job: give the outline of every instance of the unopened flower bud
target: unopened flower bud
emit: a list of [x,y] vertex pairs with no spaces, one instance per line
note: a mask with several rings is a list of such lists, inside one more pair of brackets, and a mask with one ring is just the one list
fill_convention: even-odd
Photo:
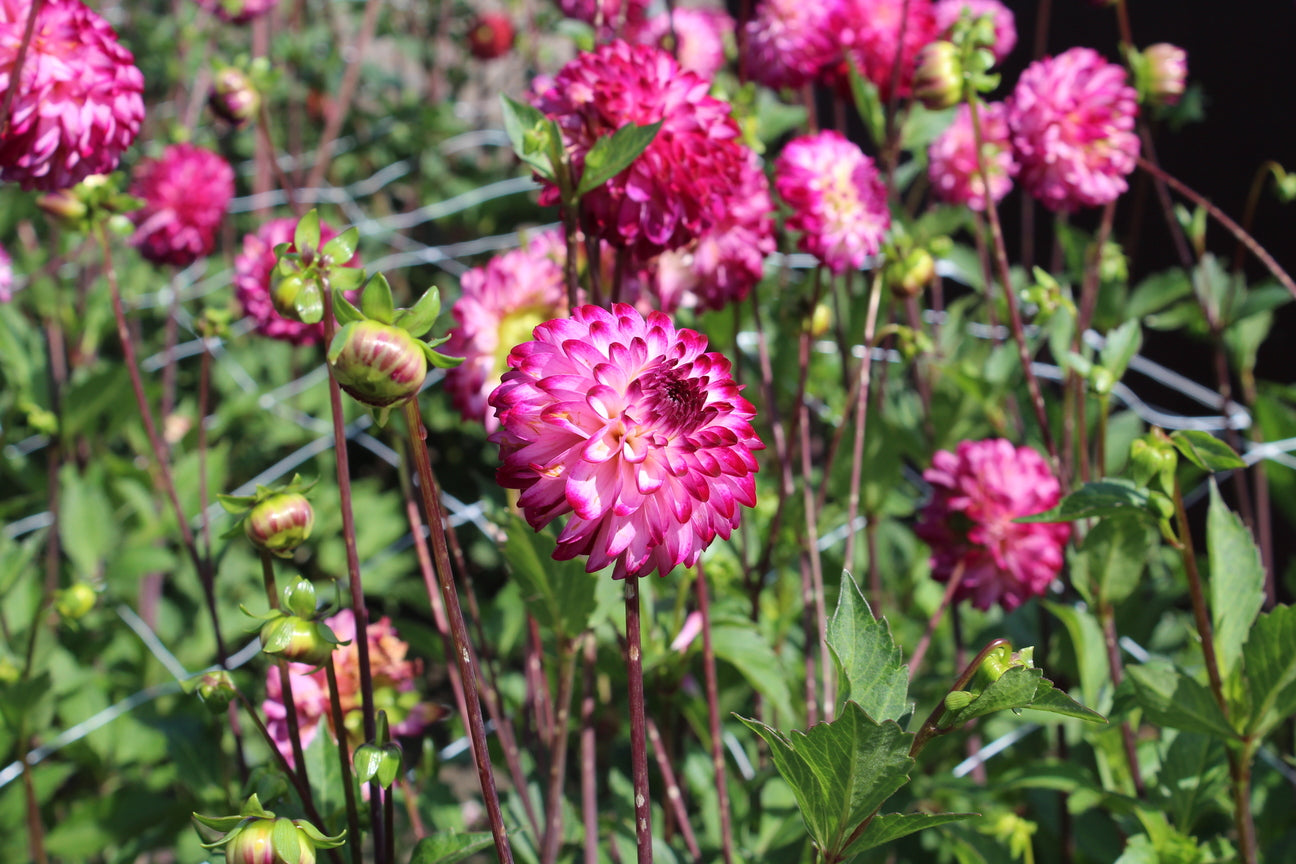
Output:
[[1184,92],[1188,69],[1186,52],[1177,46],[1167,43],[1157,43],[1144,50],[1143,55],[1147,73],[1146,96],[1153,104],[1176,105]]
[[227,671],[221,670],[203,675],[197,690],[198,694],[205,706],[214,714],[223,713],[236,694],[235,688],[231,677]]
[[298,320],[299,316],[294,302],[306,283],[299,274],[292,274],[279,280],[270,291],[272,304],[279,315],[290,320]]
[[963,93],[963,71],[958,48],[951,42],[940,40],[927,44],[918,54],[916,71],[913,83],[913,91],[916,98],[929,110],[939,110],[952,107],[961,101]]
[[55,596],[55,608],[60,617],[67,621],[75,621],[81,619],[93,609],[96,603],[97,595],[95,589],[90,585],[84,582],[77,582],[65,589],[59,590]]
[[251,509],[244,523],[246,536],[253,545],[280,557],[289,557],[310,535],[313,525],[313,510],[308,500],[300,493],[281,493],[273,495],[258,503]]
[[818,303],[812,313],[810,324],[810,335],[817,339],[823,337],[829,330],[832,325],[833,319],[833,314],[831,309],[827,304]]
[[1130,448],[1130,463],[1134,481],[1141,486],[1161,487],[1165,492],[1173,490],[1175,474],[1178,462],[1178,453],[1170,439],[1157,429],[1150,433],[1133,441]]
[[240,69],[233,67],[224,67],[216,73],[208,101],[209,106],[216,115],[237,128],[244,126],[256,116],[261,104],[261,96],[247,75]]
[[514,31],[510,17],[500,12],[484,12],[477,18],[468,34],[468,47],[474,57],[485,60],[498,58],[506,54],[513,47]]
[[902,259],[894,262],[889,268],[888,279],[892,292],[899,296],[917,296],[930,284],[935,275],[935,262],[930,252],[922,248],[911,249]]
[[348,322],[336,335],[328,351],[328,361],[340,386],[364,405],[380,408],[400,404],[417,394],[427,374],[427,358],[422,346],[404,329],[372,320]]
[[262,628],[260,634],[262,649],[265,653],[280,656],[287,660],[319,667],[328,661],[333,651],[339,643],[328,626],[321,622],[308,620],[294,615],[281,615],[271,619]]
[[74,225],[86,216],[88,211],[86,206],[71,189],[65,189],[40,196],[36,202],[38,207],[61,224],[68,225]]
[[[317,847],[328,848],[319,842],[314,835],[324,836],[303,820],[293,820],[283,817],[250,820],[237,830],[224,848],[225,860],[231,864],[315,864]],[[310,828],[309,832],[303,828],[304,824]]]

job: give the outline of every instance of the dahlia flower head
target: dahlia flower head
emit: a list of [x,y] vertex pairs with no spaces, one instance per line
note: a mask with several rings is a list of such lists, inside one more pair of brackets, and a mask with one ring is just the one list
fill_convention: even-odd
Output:
[[668,574],[676,565],[692,566],[717,535],[727,539],[740,520],[740,506],[755,506],[755,451],[764,448],[750,423],[755,411],[731,376],[729,360],[708,351],[705,337],[690,329],[677,329],[666,314],[652,311],[646,318],[629,305],[615,303],[610,310],[590,305],[578,307],[570,317],[545,322],[534,329],[534,340],[515,347],[508,358],[510,369],[490,398],[501,425],[491,437],[502,449],[497,479],[503,487],[522,490],[517,503],[530,525],[537,531],[558,517],[570,514],[558,538],[555,560],[587,555],[586,571],[593,573],[613,564],[613,578]]
[[739,190],[722,219],[689,246],[659,255],[654,289],[661,309],[670,314],[680,308],[719,310],[746,297],[763,276],[765,258],[774,251],[776,245],[773,227],[773,205],[768,181],[754,153],[750,155]]
[[877,252],[890,224],[885,187],[872,160],[856,145],[834,130],[825,130],[815,134],[798,137],[787,144],[775,163],[775,189],[791,212],[785,223],[788,230],[799,232],[798,248],[813,255],[835,274],[860,267],[867,256]]
[[601,41],[607,41],[634,31],[643,26],[647,18],[648,0],[558,0],[559,8],[566,17],[582,21],[595,27],[597,38]]
[[277,5],[278,0],[196,0],[199,6],[215,15],[227,23],[240,24],[246,23],[271,10]]
[[[674,35],[677,42],[673,52],[682,68],[710,80],[726,65],[726,41],[735,31],[736,23],[728,13],[718,9],[704,8],[675,8],[673,12]],[[663,12],[648,19],[645,24],[631,34],[632,40],[639,44],[655,45],[670,50],[668,43],[671,35],[672,15]]]
[[875,85],[883,102],[890,100],[894,86],[895,95],[903,99],[911,94],[918,53],[939,34],[937,20],[931,0],[843,0],[840,16],[832,30],[841,41],[845,58],[853,63],[863,77]]
[[[937,198],[947,203],[965,205],[982,213],[986,208],[986,185],[978,169],[976,144],[968,104],[960,104],[952,123],[930,144],[928,173]],[[1010,191],[1019,168],[1013,152],[1006,107],[1003,103],[987,103],[980,106],[978,113],[982,143],[981,151],[989,181],[989,190],[992,200],[997,204]]]
[[1125,69],[1109,62],[1092,49],[1077,47],[1051,58],[1035,61],[1023,72],[1009,102],[1008,120],[1021,167],[1021,182],[1026,191],[1054,211],[1072,211],[1085,206],[1102,206],[1114,200],[1127,190],[1126,178],[1136,165],[1141,142],[1134,130],[1138,109],[1136,90],[1127,84]]
[[[665,250],[681,248],[721,220],[738,189],[749,150],[740,140],[740,131],[727,103],[709,95],[709,82],[692,72],[683,70],[670,54],[657,47],[617,41],[578,55],[553,78],[548,88],[534,96],[535,105],[557,123],[578,178],[593,142],[630,123],[648,125],[662,120],[662,126],[648,147],[628,168],[584,196],[581,209],[594,234],[643,262]],[[559,203],[557,186],[548,182],[540,203]]]
[[841,47],[835,25],[844,15],[844,0],[760,0],[753,17],[746,25],[744,68],[752,79],[773,89],[798,88],[817,79],[826,65],[839,61]]
[[998,0],[937,0],[934,7],[936,17],[937,31],[941,38],[948,38],[955,24],[966,10],[974,20],[988,15],[993,21],[995,39],[994,45],[990,47],[996,62],[1002,62],[1015,46],[1017,41],[1014,13]]
[[490,433],[500,424],[486,401],[507,368],[507,357],[513,346],[529,340],[534,327],[561,314],[566,302],[564,240],[561,231],[549,230],[528,239],[521,248],[496,256],[484,266],[471,269],[461,276],[461,295],[450,310],[457,323],[444,350],[448,355],[466,358],[459,366],[446,370],[446,385],[453,403],[466,420],[482,422]]
[[147,260],[183,267],[211,253],[215,245],[216,233],[234,194],[234,172],[224,158],[209,150],[185,142],[167,147],[159,159],[143,159],[134,169],[130,193],[146,202],[141,209],[130,215],[136,227],[131,242]]
[[[299,663],[288,664],[303,750],[313,741],[323,721],[335,739],[345,737],[351,750],[363,742],[360,670],[354,614],[350,608],[324,620],[340,640],[350,642],[334,650],[332,659],[336,672],[346,735],[341,736],[333,724],[326,670]],[[433,707],[419,702],[414,683],[421,674],[421,662],[407,659],[409,645],[401,640],[389,618],[383,617],[367,625],[369,660],[377,709],[386,710],[392,735],[417,735],[433,718]],[[293,757],[280,669],[276,663],[267,672],[266,698],[262,705],[268,728],[278,750],[292,763]]]
[[[307,324],[285,318],[275,310],[271,297],[276,263],[275,247],[284,243],[292,244],[297,221],[291,217],[264,222],[255,233],[245,235],[241,251],[235,259],[233,280],[236,300],[244,315],[254,320],[256,333],[298,345],[321,343],[325,337],[323,323]],[[321,245],[340,233],[321,220],[320,227]],[[357,255],[348,262],[348,266],[359,266]]]
[[1042,456],[1030,447],[1015,447],[1005,439],[960,442],[955,453],[943,450],[936,452],[932,465],[922,476],[933,488],[933,498],[921,512],[915,533],[931,546],[933,578],[947,583],[959,567],[963,570],[954,600],[970,599],[975,608],[986,610],[997,603],[1009,612],[1031,597],[1041,595],[1063,566],[1063,550],[1072,530],[1069,523],[1015,523],[1014,519],[1043,512],[1058,503],[1062,489]]
[[111,172],[136,137],[144,116],[143,78],[130,51],[120,45],[113,27],[78,0],[45,0],[38,13],[30,44],[17,82],[14,71],[33,0],[0,0],[0,100],[11,98],[8,128],[0,138],[0,180],[19,183],[25,190],[55,191],[72,187],[90,175]]

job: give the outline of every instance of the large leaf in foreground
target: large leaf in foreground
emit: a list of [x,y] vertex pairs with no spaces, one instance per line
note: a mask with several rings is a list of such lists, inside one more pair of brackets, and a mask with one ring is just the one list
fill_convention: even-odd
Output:
[[1257,548],[1241,519],[1224,504],[1213,480],[1210,489],[1210,504],[1207,517],[1207,545],[1210,569],[1209,587],[1214,641],[1220,674],[1223,680],[1229,681],[1241,657],[1243,647],[1264,601],[1264,571]]
[[903,663],[901,651],[895,644],[885,619],[875,619],[853,576],[844,572],[836,613],[828,624],[828,643],[836,660],[843,679],[841,689],[842,698],[854,700],[874,720],[897,720],[908,710],[908,669]]
[[1246,731],[1258,737],[1263,737],[1279,723],[1296,713],[1296,606],[1280,606],[1258,618],[1243,649],[1245,668],[1250,687],[1250,716]]

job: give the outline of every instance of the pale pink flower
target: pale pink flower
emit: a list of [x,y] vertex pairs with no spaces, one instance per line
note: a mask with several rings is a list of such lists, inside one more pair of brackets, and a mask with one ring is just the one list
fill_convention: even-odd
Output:
[[960,442],[956,452],[938,451],[924,477],[933,487],[933,497],[921,513],[915,533],[931,546],[933,578],[947,583],[957,569],[963,570],[954,599],[970,599],[976,608],[985,610],[997,603],[1009,612],[1029,598],[1042,594],[1064,565],[1063,549],[1072,531],[1068,523],[1017,523],[1012,520],[1051,509],[1061,497],[1061,488],[1044,458],[1028,447],[1015,447],[1005,439]]
[[[961,104],[952,123],[929,147],[929,174],[936,196],[947,203],[966,205],[974,210],[983,212],[986,207],[986,186],[978,170],[970,109],[967,104]],[[1013,153],[1006,106],[1002,103],[989,103],[981,106],[978,111],[982,143],[981,151],[989,180],[989,188],[993,201],[997,203],[1010,191],[1019,168]]]
[[1176,105],[1184,94],[1188,72],[1187,54],[1184,49],[1169,43],[1156,43],[1143,50],[1143,61],[1146,66],[1147,79],[1145,85],[1149,100],[1155,104]]
[[774,89],[800,87],[816,79],[825,66],[836,61],[840,55],[840,42],[833,25],[841,16],[843,0],[761,0],[756,7],[755,15],[746,25],[744,69],[752,79]]
[[991,49],[996,61],[1002,61],[1016,45],[1017,37],[1014,13],[998,0],[936,0],[935,7],[938,34],[947,39],[955,25],[966,8],[973,19],[990,15],[994,26],[995,41]]
[[745,299],[762,277],[765,258],[775,250],[772,215],[773,210],[768,181],[754,154],[748,161],[742,184],[729,205],[723,218],[691,244],[680,250],[663,253],[657,260],[655,288],[661,310],[672,314],[677,308],[721,309],[733,302]]
[[443,351],[450,356],[465,357],[463,364],[446,371],[446,385],[453,403],[465,419],[483,422],[489,433],[498,428],[498,421],[486,402],[506,369],[508,353],[516,345],[530,340],[533,327],[559,315],[566,301],[564,263],[566,259],[562,232],[551,230],[529,239],[522,247],[495,257],[483,267],[473,268],[461,276],[462,293],[451,310],[457,322]]
[[[629,122],[645,126],[662,120],[662,126],[644,152],[626,169],[587,194],[581,202],[585,221],[594,234],[615,246],[629,250],[641,263],[662,251],[682,247],[723,218],[725,208],[740,183],[748,151],[727,103],[708,95],[709,83],[694,73],[681,69],[672,56],[659,48],[618,41],[579,55],[554,77],[552,86],[537,95],[535,104],[558,123],[578,179],[583,171],[586,155],[597,139],[608,136]],[[558,190],[550,183],[541,197],[542,204],[558,203]]]
[[785,147],[775,164],[775,188],[791,212],[785,224],[789,230],[801,233],[798,248],[815,256],[835,273],[862,266],[866,256],[876,253],[890,225],[885,189],[872,159],[835,130],[797,137]]
[[[375,696],[375,708],[386,711],[392,735],[416,735],[430,722],[435,712],[433,706],[421,703],[415,689],[415,683],[421,674],[421,662],[407,659],[409,645],[400,638],[388,617],[367,624],[369,663]],[[350,609],[344,609],[324,621],[339,639],[350,643],[335,650],[332,657],[338,681],[338,691],[349,749],[363,742],[359,712],[363,710],[360,683],[359,649],[355,643],[356,632],[354,614]],[[313,740],[323,720],[336,741],[340,736],[333,724],[326,670],[290,662],[289,669],[303,749]],[[268,669],[266,698],[261,707],[267,718],[267,727],[279,750],[289,761],[293,761],[282,683],[277,664]]]
[[[696,73],[709,81],[726,63],[726,39],[732,38],[736,24],[729,14],[719,9],[687,8],[675,8],[673,14],[675,45],[673,52],[682,68]],[[633,41],[640,44],[648,44],[670,49],[668,42],[671,35],[671,16],[664,12],[648,19],[646,23],[632,34]]]
[[4,248],[0,246],[0,303],[8,303],[12,298],[15,279],[12,264],[12,259]]
[[[245,316],[253,318],[257,332],[266,336],[300,345],[318,343],[324,339],[323,323],[307,324],[281,317],[273,306],[270,293],[274,283],[276,262],[275,247],[280,244],[293,242],[296,219],[286,218],[264,222],[255,234],[245,234],[241,253],[235,257],[234,278],[235,298]],[[321,243],[326,242],[339,233],[321,220]],[[349,261],[347,266],[358,266],[358,256]]]
[[[910,95],[919,51],[938,36],[935,13],[931,0],[844,0],[840,17],[832,29],[842,44],[845,58],[853,62],[862,76],[876,86],[883,102],[890,100],[895,80],[895,94],[902,98]],[[840,67],[836,71],[839,87],[845,78],[845,69]]]
[[1114,200],[1127,189],[1126,176],[1136,167],[1140,143],[1134,128],[1138,109],[1136,91],[1126,83],[1126,70],[1103,59],[1097,52],[1087,48],[1073,48],[1057,56],[1036,61],[1023,72],[1009,103],[1008,120],[1021,167],[1021,182],[1026,190],[1052,210],[1072,211],[1082,206],[1100,206]]
[[489,401],[499,414],[500,427],[491,437],[502,449],[497,478],[502,487],[522,490],[517,504],[535,530],[568,513],[554,556],[559,561],[587,554],[586,571],[595,572],[614,564],[613,578],[669,573],[676,565],[692,566],[717,535],[727,539],[740,520],[740,505],[755,506],[755,451],[763,447],[750,422],[755,412],[731,377],[729,361],[717,353],[706,353],[706,338],[692,330],[676,328],[665,314],[653,311],[646,319],[631,306],[616,303],[610,311],[596,306],[579,306],[570,317],[547,322],[534,329],[534,340],[514,348],[508,359],[510,368]]
[[196,0],[199,6],[217,15],[220,19],[229,23],[243,24],[273,9],[277,4],[279,0]]
[[0,0],[0,101],[10,97],[8,128],[0,139],[0,180],[19,183],[24,189],[52,191],[72,187],[90,175],[110,172],[117,167],[121,154],[134,141],[144,117],[143,78],[130,51],[120,45],[110,25],[78,0],[47,0],[41,5],[19,80],[14,82],[14,68],[31,8],[32,0]]
[[648,0],[559,0],[558,5],[565,16],[579,20],[594,26],[598,37],[602,41],[608,41],[618,36],[632,32],[643,25],[647,17]]
[[134,169],[130,194],[145,200],[144,207],[130,215],[137,228],[130,242],[150,261],[184,267],[211,253],[215,245],[216,233],[234,193],[234,172],[225,159],[211,151],[185,142],[167,147],[160,158],[142,160]]

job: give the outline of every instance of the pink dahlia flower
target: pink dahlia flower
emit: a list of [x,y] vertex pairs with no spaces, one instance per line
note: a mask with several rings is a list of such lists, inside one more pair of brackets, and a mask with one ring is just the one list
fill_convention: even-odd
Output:
[[[274,307],[270,294],[273,284],[273,273],[277,260],[274,248],[280,244],[293,242],[296,219],[286,218],[263,223],[255,234],[245,235],[241,253],[235,257],[234,278],[235,297],[244,315],[253,318],[257,332],[263,335],[301,345],[321,342],[324,337],[323,323],[307,324],[281,317]],[[326,242],[339,233],[321,220],[321,243]],[[358,256],[349,262],[349,266],[358,266]]]
[[970,599],[976,608],[984,610],[997,603],[1010,612],[1030,597],[1042,594],[1063,566],[1063,549],[1072,531],[1068,523],[1019,524],[1012,520],[1048,510],[1058,502],[1062,490],[1043,457],[1028,447],[1017,448],[1005,439],[960,442],[956,452],[938,451],[924,477],[933,487],[933,498],[920,515],[915,533],[931,546],[933,577],[947,583],[957,569],[963,570],[954,599]]
[[937,0],[934,6],[938,33],[944,38],[948,38],[954,26],[966,9],[972,18],[990,16],[993,22],[995,41],[991,49],[997,62],[1001,62],[1016,46],[1017,38],[1014,13],[998,0]]
[[510,369],[490,398],[501,426],[490,438],[501,445],[501,464],[496,477],[503,487],[522,490],[517,504],[535,530],[570,512],[553,556],[561,561],[586,554],[588,573],[614,564],[613,578],[669,573],[676,565],[692,566],[717,535],[727,538],[740,521],[740,505],[755,506],[755,451],[763,447],[750,422],[755,413],[730,375],[730,362],[717,353],[706,353],[706,339],[695,331],[676,328],[665,314],[653,311],[646,319],[632,307],[616,303],[610,311],[596,306],[579,306],[570,318],[551,320],[534,329],[535,340],[514,348],[508,359]]
[[[919,51],[937,37],[938,30],[935,12],[931,0],[844,0],[840,18],[833,30],[841,41],[846,59],[852,60],[862,76],[874,84],[884,102],[891,98],[893,79],[896,83],[895,93],[902,98],[910,95]],[[844,82],[846,70],[838,69],[839,76]]]
[[215,245],[216,233],[234,193],[234,173],[228,163],[216,153],[187,143],[168,146],[160,158],[142,160],[134,170],[131,193],[145,201],[144,206],[130,217],[137,227],[131,241],[147,260],[183,267],[211,253]]
[[7,303],[12,299],[13,293],[14,276],[11,257],[4,248],[0,246],[0,303]]
[[890,223],[885,190],[872,159],[835,130],[824,131],[796,138],[785,147],[775,164],[775,186],[779,195],[792,211],[785,223],[789,230],[801,232],[798,248],[815,256],[835,273],[862,266],[866,256],[877,252]]
[[521,248],[496,256],[483,267],[473,268],[461,277],[462,294],[451,310],[458,324],[451,330],[445,353],[466,358],[462,364],[446,371],[446,381],[453,403],[465,419],[483,422],[490,433],[500,425],[493,412],[488,410],[487,397],[499,384],[512,346],[528,341],[535,326],[559,315],[566,302],[564,237],[557,231],[548,231],[533,238]]
[[[719,9],[676,8],[673,13],[674,33],[676,43],[673,52],[682,68],[696,73],[709,81],[726,64],[726,40],[732,37],[736,26],[732,16]],[[654,45],[670,50],[671,16],[664,12],[650,18],[643,27],[633,33],[633,42]]]
[[754,154],[748,161],[742,184],[721,221],[684,249],[665,253],[658,258],[655,288],[660,308],[670,314],[679,308],[720,310],[730,303],[745,299],[762,277],[765,258],[775,250],[772,215],[773,210],[768,181]]
[[[393,735],[416,735],[434,718],[433,706],[420,703],[414,684],[421,674],[421,662],[407,659],[409,645],[400,639],[389,617],[369,622],[367,633],[370,666],[377,708],[386,711]],[[332,657],[338,681],[338,693],[343,713],[348,744],[351,749],[362,743],[360,669],[354,615],[350,609],[345,609],[324,621],[339,639],[350,643],[335,650]],[[336,740],[339,736],[332,720],[327,672],[304,664],[290,663],[289,668],[299,728],[304,749],[315,738],[322,719]],[[270,733],[281,753],[292,763],[293,759],[287,721],[287,710],[279,669],[276,664],[268,669],[266,698],[262,706]]]
[[277,4],[279,0],[196,0],[199,6],[215,14],[224,22],[239,24],[245,23],[273,9]]
[[[536,105],[559,124],[578,178],[583,170],[585,158],[595,141],[630,123],[648,125],[662,120],[661,128],[643,153],[626,169],[582,198],[582,209],[594,234],[615,246],[629,249],[642,262],[665,250],[682,247],[723,218],[727,204],[739,186],[748,153],[728,104],[708,95],[709,83],[698,75],[681,69],[672,56],[659,48],[618,41],[577,56],[554,77],[551,87],[536,96]],[[557,203],[558,190],[551,184],[540,197],[543,204]]]
[[41,6],[18,82],[14,80],[14,69],[32,5],[31,0],[0,0],[0,100],[11,99],[7,128],[0,140],[0,180],[19,183],[24,189],[52,191],[72,187],[90,175],[110,172],[117,167],[121,154],[134,141],[144,117],[143,78],[130,51],[120,45],[110,25],[78,0],[46,0]]
[[[986,186],[978,169],[970,109],[963,103],[958,109],[954,121],[929,147],[929,174],[936,196],[948,203],[966,205],[982,213],[986,208]],[[989,180],[989,191],[994,202],[999,202],[1011,189],[1019,168],[1013,154],[1006,106],[1002,103],[987,103],[978,112],[981,128],[982,154]]]
[[843,0],[761,0],[752,19],[747,23],[744,64],[748,75],[756,81],[774,89],[786,87],[796,88],[815,80],[825,66],[836,61],[840,54],[840,43],[833,24],[842,14]]
[[1138,109],[1136,91],[1126,83],[1126,70],[1103,59],[1097,52],[1087,48],[1073,48],[1057,56],[1036,61],[1023,72],[1009,103],[1008,120],[1022,170],[1020,179],[1028,192],[1053,210],[1072,211],[1082,206],[1102,206],[1127,190],[1126,178],[1136,165],[1140,144],[1134,129]]
[[643,25],[647,17],[648,0],[559,0],[558,5],[565,16],[579,20],[594,26],[601,41],[606,41],[634,31]]

